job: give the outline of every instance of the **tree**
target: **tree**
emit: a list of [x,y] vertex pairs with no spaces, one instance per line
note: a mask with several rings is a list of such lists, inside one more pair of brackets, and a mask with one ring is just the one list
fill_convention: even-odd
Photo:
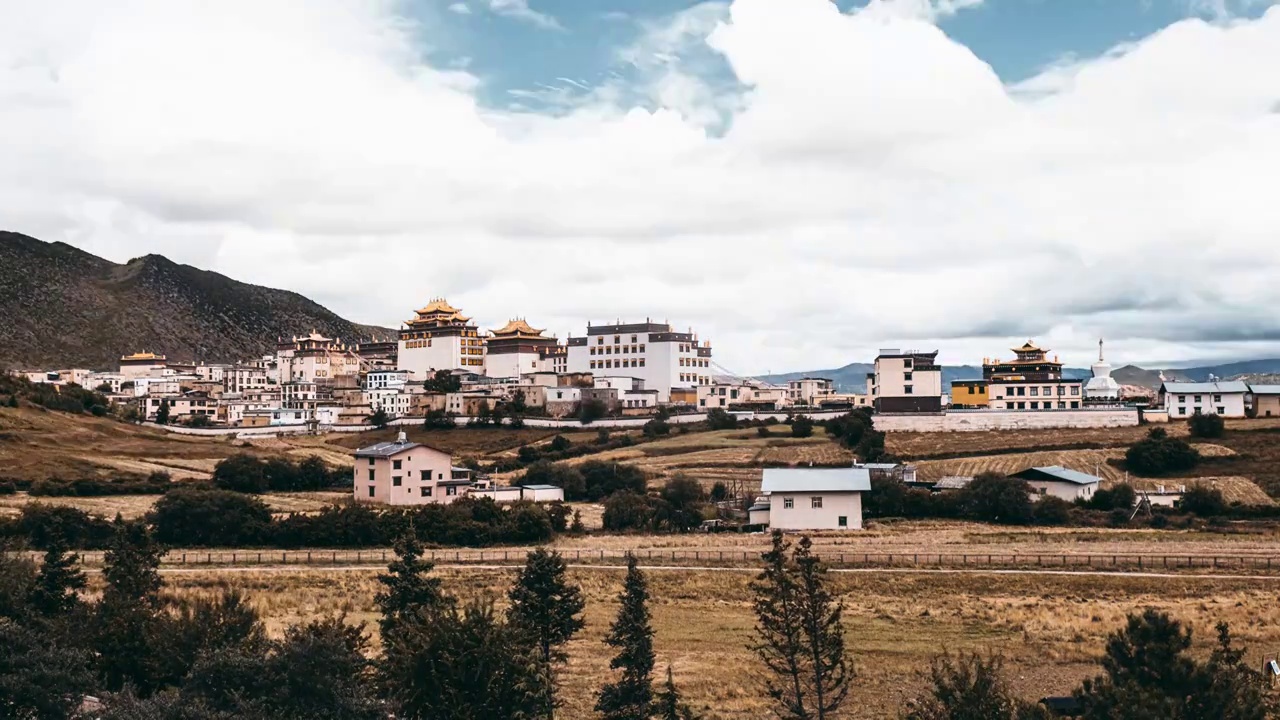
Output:
[[595,398],[589,398],[581,401],[578,405],[577,416],[582,425],[586,425],[605,417],[608,412],[608,407],[602,400]]
[[1188,420],[1189,432],[1192,437],[1211,439],[1223,437],[1225,429],[1225,424],[1223,419],[1220,415],[1203,413],[1196,411]]
[[255,545],[268,536],[272,518],[271,510],[257,497],[227,490],[192,487],[178,487],[169,490],[155,504],[148,516],[157,542],[171,545],[178,545],[218,547],[239,547]]
[[392,418],[386,410],[380,405],[368,418],[369,424],[380,430],[388,427]]
[[380,626],[384,644],[393,642],[397,626],[413,620],[423,612],[436,611],[450,604],[452,600],[444,595],[440,579],[430,575],[435,566],[432,562],[422,559],[423,547],[411,532],[398,537],[393,546],[397,558],[389,563],[387,573],[377,575],[378,582],[384,587],[374,597],[382,615]]
[[719,407],[708,410],[706,421],[709,429],[714,430],[720,430],[733,429],[738,426],[738,418]]
[[441,430],[451,430],[456,428],[455,414],[446,411],[442,409],[432,409],[427,412],[424,421],[424,427],[428,429]]
[[156,415],[155,422],[160,425],[167,425],[170,419],[170,408],[168,400],[166,399],[161,401]]
[[212,419],[209,415],[203,414],[194,414],[187,417],[186,426],[194,428],[203,428],[210,427],[213,423]]
[[1222,493],[1219,489],[1201,484],[1194,484],[1187,488],[1178,503],[1179,509],[1203,517],[1213,517],[1221,515],[1226,511],[1227,505]]
[[16,408],[20,407],[18,396],[15,394],[11,394],[8,399],[7,403],[8,407],[12,408]]
[[949,654],[945,653],[933,660],[929,674],[930,686],[928,695],[911,703],[906,716],[907,720],[1028,720],[1050,717],[1043,709],[1020,700],[1011,691],[1002,675],[1003,659],[997,654],[985,659],[976,653],[960,655],[954,658]]
[[1261,695],[1261,680],[1252,670],[1241,663],[1242,653],[1232,648],[1229,630],[1224,624],[1219,625],[1219,646],[1206,664],[1199,664],[1187,655],[1192,639],[1191,631],[1163,613],[1149,608],[1140,615],[1130,615],[1124,628],[1109,636],[1101,663],[1105,674],[1083,684],[1075,693],[1085,720],[1100,720],[1121,717],[1139,720],[1174,718],[1181,720],[1262,720],[1265,716]]
[[[314,455],[309,455],[298,464],[295,476],[295,485],[292,489],[301,491],[322,490],[333,486],[329,469],[321,457]],[[342,475],[348,475],[344,471]]]
[[620,490],[630,490],[641,495],[646,492],[647,483],[644,471],[635,465],[607,461],[591,460],[577,466],[578,471],[582,474],[585,486],[585,499],[595,502]]
[[573,535],[580,535],[585,534],[586,531],[582,519],[580,510],[575,509],[573,515],[573,520],[569,528],[569,533]]
[[657,720],[696,720],[697,717],[689,707],[683,703],[677,687],[674,682],[673,671],[670,665],[668,665],[666,682],[663,688],[658,694],[655,705],[655,713]]
[[908,489],[903,483],[892,477],[877,474],[870,478],[870,491],[863,499],[865,516],[873,518],[898,517],[906,517],[905,500]]
[[811,436],[813,432],[814,423],[807,415],[802,415],[794,419],[791,427],[792,437],[797,438],[806,438]]
[[675,473],[661,489],[660,497],[663,502],[658,513],[658,522],[670,530],[677,532],[686,532],[699,526],[703,520],[702,509],[706,499],[706,495],[699,482],[681,473]]
[[566,656],[560,648],[585,626],[581,615],[586,603],[579,587],[568,582],[566,578],[566,565],[559,553],[540,548],[527,554],[526,563],[509,593],[508,622],[524,633],[537,650],[543,666],[543,672],[552,686],[546,697],[545,717],[550,718],[554,716],[555,674],[553,664],[563,662]]
[[586,482],[584,476],[576,467],[543,460],[539,460],[530,464],[521,478],[521,484],[528,485],[545,484],[563,488],[566,500],[579,500],[584,498],[586,494]]
[[113,392],[113,389],[110,383],[104,382],[95,388],[96,392],[107,394]]
[[833,717],[845,700],[852,672],[846,664],[842,621],[843,605],[834,599],[827,587],[826,568],[812,552],[812,542],[805,536],[787,560],[788,545],[779,531],[774,531],[770,550],[763,555],[764,569],[751,586],[754,593],[758,640],[752,647],[773,676],[766,680],[767,691],[777,704],[779,717],[806,720]]
[[1055,526],[1067,524],[1071,518],[1072,504],[1062,498],[1046,495],[1034,504],[1032,510],[1032,520],[1036,525],[1049,526]]
[[0,618],[0,717],[40,719],[73,717],[87,689],[93,687],[92,658],[87,650],[68,646],[54,640],[37,625],[28,625],[6,618]]
[[959,503],[965,516],[974,520],[1007,524],[1028,524],[1033,516],[1032,503],[1030,499],[1031,488],[1024,480],[1004,476],[998,473],[987,472],[979,474],[964,488],[957,493]]
[[643,435],[647,438],[653,438],[663,436],[670,434],[671,430],[670,424],[663,418],[655,417],[644,424],[642,428]]
[[30,590],[29,603],[36,612],[47,617],[64,615],[75,609],[80,603],[78,592],[86,588],[86,579],[83,573],[78,567],[79,556],[69,552],[65,538],[58,532],[53,543],[47,547],[41,567]]
[[263,462],[254,456],[245,454],[237,454],[216,463],[212,477],[213,484],[218,488],[243,493],[262,493],[270,489]]
[[1133,509],[1137,499],[1136,491],[1127,483],[1121,483],[1108,488],[1097,490],[1087,504],[1092,508],[1105,511],[1116,509],[1128,511]]
[[549,449],[553,452],[561,453],[569,450],[572,446],[572,442],[567,438],[562,435],[556,434],[549,443]]
[[723,481],[716,481],[713,485],[709,495],[710,500],[713,502],[722,502],[728,498],[728,489],[726,485]]
[[423,382],[423,387],[427,392],[446,393],[455,393],[461,391],[461,379],[453,374],[450,370],[437,370],[432,377]]
[[97,611],[95,644],[106,690],[119,691],[129,683],[145,696],[156,690],[153,640],[160,606],[159,593],[162,583],[158,570],[162,550],[154,541],[146,526],[138,522],[125,522],[118,515],[113,524],[113,538],[104,555],[104,576],[106,583]]
[[1200,456],[1197,450],[1180,439],[1169,437],[1163,428],[1152,428],[1147,437],[1131,446],[1126,452],[1126,467],[1135,473],[1154,476],[1191,470],[1199,463]]
[[648,497],[628,490],[621,490],[611,495],[606,499],[602,522],[604,529],[615,531],[637,530],[647,528],[652,520],[653,510]]
[[397,641],[386,647],[381,665],[383,687],[395,710],[394,717],[416,720],[531,720],[544,714],[551,687],[542,671],[544,667],[520,630],[496,618],[491,602],[476,599],[460,609],[453,605],[397,628]]
[[618,651],[610,663],[611,670],[622,671],[617,681],[605,684],[599,693],[595,709],[606,720],[648,720],[653,701],[652,673],[655,660],[653,648],[653,632],[647,607],[648,597],[647,580],[638,568],[635,556],[627,553],[627,573],[619,600],[621,607],[605,643]]

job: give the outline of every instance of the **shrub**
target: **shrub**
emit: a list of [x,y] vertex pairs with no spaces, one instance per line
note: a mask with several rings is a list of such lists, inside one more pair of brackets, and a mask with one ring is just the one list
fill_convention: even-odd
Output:
[[566,500],[577,500],[584,499],[586,495],[586,482],[581,472],[575,467],[558,463],[554,463],[544,460],[540,460],[528,466],[520,481],[524,485],[550,485],[563,488]]
[[1224,434],[1225,426],[1223,418],[1216,414],[1208,414],[1197,412],[1188,419],[1189,432],[1191,436],[1199,438],[1220,438]]
[[1213,517],[1222,515],[1226,512],[1227,506],[1223,496],[1219,489],[1202,485],[1193,485],[1188,487],[1178,504],[1179,509],[1203,517]]
[[771,432],[767,426],[762,425],[756,428],[756,433],[758,437],[771,437]]
[[1070,520],[1072,505],[1064,499],[1053,496],[1044,496],[1032,506],[1032,520],[1037,525],[1053,526],[1069,524]]
[[721,408],[714,408],[707,412],[706,422],[710,430],[718,430],[733,429],[738,427],[738,419]]
[[711,501],[716,502],[721,502],[727,499],[728,495],[728,489],[726,485],[723,481],[715,481],[709,495]]
[[1099,489],[1087,503],[1088,507],[1099,510],[1108,511],[1115,509],[1131,510],[1136,502],[1136,492],[1128,483],[1121,483],[1107,489]]
[[549,449],[554,452],[563,452],[567,451],[572,447],[573,443],[562,435],[557,435],[549,442]]
[[578,468],[584,479],[585,488],[584,497],[594,503],[621,490],[629,490],[638,494],[645,494],[647,482],[643,471],[634,465],[596,460],[592,460],[581,464]]
[[265,461],[250,455],[238,454],[219,462],[214,468],[213,483],[217,488],[239,492],[256,494],[268,491],[307,491],[338,487],[349,487],[351,480],[350,469],[339,468],[331,469],[317,456],[310,456],[297,463],[287,458],[273,457]]
[[974,478],[966,487],[956,493],[964,516],[974,520],[1007,524],[1027,524],[1033,517],[1032,503],[1030,499],[1031,488],[1024,480],[1004,476],[997,473],[982,473]]
[[577,417],[581,424],[586,425],[605,417],[608,413],[608,409],[605,403],[598,399],[590,398],[580,402],[578,406]]
[[1147,437],[1131,446],[1126,453],[1126,467],[1133,472],[1143,475],[1159,475],[1190,470],[1196,466],[1200,459],[1200,454],[1183,440],[1169,437],[1163,428],[1153,428]]
[[603,517],[603,526],[606,530],[621,531],[643,529],[649,526],[652,510],[649,499],[645,496],[628,490],[623,490],[613,494],[605,502],[605,509]]
[[155,540],[166,545],[229,547],[253,545],[261,542],[266,535],[272,519],[271,512],[261,500],[241,493],[226,490],[191,488],[175,488],[157,501],[148,518],[152,524]]
[[794,419],[791,425],[791,431],[792,437],[799,438],[806,438],[812,436],[814,424],[812,420],[807,416],[802,415]]

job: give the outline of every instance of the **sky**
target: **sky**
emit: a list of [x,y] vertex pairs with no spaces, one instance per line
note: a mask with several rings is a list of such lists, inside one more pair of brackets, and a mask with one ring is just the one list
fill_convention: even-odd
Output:
[[873,358],[879,348],[938,350],[945,364],[977,363],[1032,338],[1072,366],[1087,366],[1105,336],[1109,361],[1172,364],[1280,356],[1280,8],[1264,0],[763,0],[695,3],[663,0],[134,0],[121,2],[0,0],[0,215],[4,228],[71,244],[119,262],[151,252],[257,284],[296,290],[356,322],[394,326],[440,295],[490,329],[518,315],[562,338],[593,323],[654,319],[711,340],[719,366],[735,375],[824,369]]

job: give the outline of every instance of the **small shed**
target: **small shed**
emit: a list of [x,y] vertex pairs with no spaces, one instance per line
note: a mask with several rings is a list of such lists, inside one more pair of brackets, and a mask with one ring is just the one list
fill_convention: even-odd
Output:
[[769,515],[770,507],[768,497],[756,497],[754,504],[748,510],[748,525],[763,525],[767,526],[769,523]]
[[770,468],[764,469],[761,490],[769,499],[769,523],[771,528],[785,530],[857,530],[862,528],[862,494],[870,491],[870,475],[866,467],[854,467],[845,468]]
[[1098,488],[1101,479],[1096,476],[1055,465],[1029,468],[1011,476],[1025,480],[1039,496],[1053,496],[1068,501],[1074,501],[1078,499],[1089,500]]
[[564,502],[564,492],[562,488],[556,486],[539,484],[521,486],[522,494],[522,499],[539,503]]

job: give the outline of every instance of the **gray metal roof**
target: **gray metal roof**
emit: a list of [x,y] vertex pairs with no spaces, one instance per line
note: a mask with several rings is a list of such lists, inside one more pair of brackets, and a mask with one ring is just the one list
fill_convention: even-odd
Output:
[[424,446],[418,443],[392,441],[388,441],[358,449],[355,454],[356,457],[390,457],[404,451],[413,449]]
[[544,484],[534,484],[530,485],[522,485],[521,487],[525,489],[534,490],[552,490],[561,489],[557,486],[550,485]]
[[770,510],[771,506],[768,504],[753,504],[749,509],[748,507],[748,512],[756,512]]
[[1258,385],[1250,384],[1250,389],[1253,394],[1272,395],[1276,395],[1280,394],[1280,385]]
[[932,487],[937,490],[957,490],[966,487],[974,478],[966,476],[945,476],[935,483]]
[[1054,465],[1028,468],[1013,476],[1028,479],[1024,476],[1037,473],[1046,477],[1037,479],[1056,480],[1081,485],[1095,484],[1100,482],[1100,478],[1095,476]]
[[1249,386],[1244,381],[1225,381],[1223,382],[1206,382],[1202,383],[1188,382],[1165,382],[1162,386],[1163,392],[1183,394],[1191,393],[1210,394],[1239,393],[1249,393]]
[[864,467],[858,468],[768,468],[764,470],[761,491],[766,494],[777,492],[870,492],[870,472]]

